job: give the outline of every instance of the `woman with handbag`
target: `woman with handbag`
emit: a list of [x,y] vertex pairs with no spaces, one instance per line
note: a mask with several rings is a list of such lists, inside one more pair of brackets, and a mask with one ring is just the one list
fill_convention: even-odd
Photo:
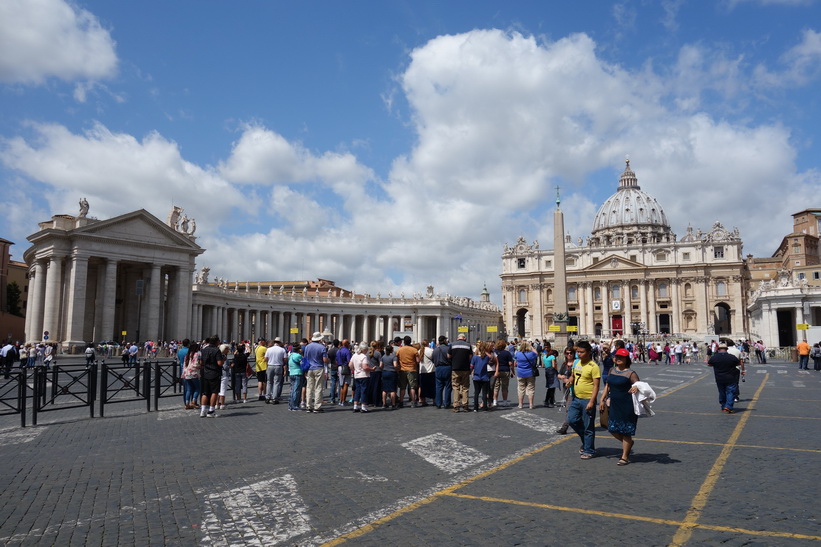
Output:
[[635,413],[632,394],[638,391],[634,385],[639,379],[638,375],[630,368],[631,360],[626,349],[620,349],[615,352],[614,359],[615,365],[605,383],[605,387],[600,404],[600,410],[604,411],[609,401],[608,430],[617,440],[622,442],[622,454],[617,464],[621,467],[630,463],[629,456],[634,443],[632,438],[635,434],[638,417]]

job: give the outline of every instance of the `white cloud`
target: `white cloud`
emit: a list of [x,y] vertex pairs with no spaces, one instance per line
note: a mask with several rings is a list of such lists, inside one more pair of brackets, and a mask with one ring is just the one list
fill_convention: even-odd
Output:
[[782,55],[779,60],[783,68],[770,70],[763,64],[758,65],[755,70],[755,78],[758,84],[766,88],[774,88],[789,87],[805,85],[818,78],[821,73],[821,33],[808,29],[802,32],[801,41]]
[[233,146],[230,157],[219,165],[220,172],[227,178],[235,182],[259,184],[279,184],[302,183],[322,181],[331,185],[346,188],[351,184],[358,185],[373,177],[371,170],[359,164],[354,155],[347,153],[326,152],[320,155],[314,155],[299,143],[291,143],[282,136],[261,126],[249,125],[244,128],[241,138]]
[[74,134],[62,125],[31,123],[32,137],[28,140],[22,137],[0,140],[0,161],[29,179],[47,184],[52,189],[44,193],[53,213],[71,213],[79,197],[87,197],[92,207],[90,214],[104,218],[139,208],[145,208],[163,220],[172,202],[185,205],[189,216],[199,217],[198,230],[206,233],[219,229],[225,208],[243,203],[241,194],[214,172],[183,160],[177,145],[156,133],[149,134],[141,142],[130,135],[112,132],[100,124],[96,124],[82,134]]
[[116,73],[117,63],[115,44],[107,30],[103,29],[96,17],[86,10],[77,8],[62,0],[3,0],[0,4],[0,52],[0,83],[42,84],[46,79],[53,77],[67,81],[104,79],[112,77]]
[[[522,234],[552,248],[552,208],[555,184],[561,184],[567,231],[575,238],[588,235],[603,195],[615,192],[624,155],[630,153],[641,186],[661,202],[675,231],[682,236],[687,225],[707,229],[717,220],[740,229],[748,251],[767,256],[789,226],[789,214],[803,207],[802,198],[821,191],[818,173],[798,173],[789,129],[778,125],[748,124],[715,118],[699,110],[698,87],[681,95],[693,99],[685,108],[666,100],[686,72],[715,75],[716,81],[734,81],[739,59],[710,59],[699,46],[684,50],[677,68],[661,75],[647,65],[635,72],[601,60],[589,35],[577,34],[552,42],[495,30],[481,30],[439,37],[414,50],[400,81],[412,113],[411,126],[418,137],[412,150],[396,158],[384,182],[350,152],[313,151],[265,127],[249,124],[218,167],[197,166],[183,159],[177,144],[153,132],[140,140],[97,125],[79,136],[59,125],[31,125],[32,137],[3,140],[0,160],[24,176],[55,188],[46,194],[55,213],[87,194],[94,214],[118,214],[144,205],[163,219],[172,198],[197,219],[206,253],[199,263],[211,266],[214,275],[235,279],[276,280],[323,277],[363,292],[415,292],[432,283],[438,291],[477,297],[485,282],[496,300],[502,245]],[[225,231],[227,224],[239,224],[248,233],[250,216],[265,228],[258,234]],[[761,203],[776,185],[782,198]],[[248,199],[240,191],[250,185],[258,195]],[[245,202],[240,215],[231,216],[230,207]],[[602,169],[612,172],[599,189]],[[743,85],[726,92],[745,93]]]

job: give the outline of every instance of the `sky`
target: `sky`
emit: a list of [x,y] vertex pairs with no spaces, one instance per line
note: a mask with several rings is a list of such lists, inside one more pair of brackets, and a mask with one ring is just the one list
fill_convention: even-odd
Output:
[[568,235],[588,237],[598,207],[616,190],[627,155],[642,189],[658,199],[679,238],[689,227],[709,231],[715,221],[740,230],[745,254],[769,257],[792,227],[792,213],[821,204],[816,198],[821,190],[821,2],[814,0],[625,0],[620,2],[468,1],[280,1],[152,0],[130,1],[0,0],[0,190],[6,205],[0,219],[0,237],[13,241],[12,258],[20,261],[38,224],[56,214],[78,214],[80,198],[89,200],[89,217],[105,219],[142,208],[164,221],[173,204],[197,221],[197,243],[206,249],[196,264],[227,280],[267,281],[323,278],[359,292],[423,292],[429,284],[439,293],[478,298],[485,283],[494,302],[500,303],[501,252],[521,236],[550,249],[557,185]]

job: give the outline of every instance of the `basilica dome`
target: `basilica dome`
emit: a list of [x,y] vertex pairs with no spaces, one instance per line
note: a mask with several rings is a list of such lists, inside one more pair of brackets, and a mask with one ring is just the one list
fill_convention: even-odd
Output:
[[666,242],[676,240],[670,228],[665,213],[656,199],[643,191],[639,187],[635,173],[630,168],[629,160],[627,160],[625,169],[620,178],[618,190],[604,202],[595,217],[590,241],[596,244],[616,244]]

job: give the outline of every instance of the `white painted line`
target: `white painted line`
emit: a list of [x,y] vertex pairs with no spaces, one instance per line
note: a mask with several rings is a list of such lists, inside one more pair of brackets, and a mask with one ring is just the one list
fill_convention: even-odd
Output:
[[763,370],[758,370],[755,372],[760,373],[768,373],[768,370],[762,369]]
[[556,430],[560,425],[556,422],[550,420],[524,411],[517,411],[507,414],[500,416],[503,418],[537,431],[549,434],[555,434]]
[[778,374],[786,374],[789,372],[786,370],[777,370]]
[[218,546],[239,545],[266,546],[288,541],[294,537],[311,531],[307,507],[298,492],[297,485],[292,475],[286,474],[284,476],[251,484],[236,489],[206,495],[202,528],[204,535],[201,544]]
[[811,373],[807,370],[799,370],[799,374],[802,374],[807,375]]
[[662,376],[671,377],[679,379],[685,378],[686,379],[693,378],[701,375],[705,371],[702,371],[695,374],[691,373],[678,374],[672,373],[659,373],[652,376]]
[[802,388],[806,387],[806,386],[803,381],[792,381],[793,386],[798,388]]
[[12,445],[30,442],[40,435],[46,429],[40,428],[11,428],[0,430],[0,446]]
[[441,433],[436,433],[431,435],[413,440],[402,444],[402,446],[431,464],[446,472],[453,474],[463,471],[489,458],[490,457]]

